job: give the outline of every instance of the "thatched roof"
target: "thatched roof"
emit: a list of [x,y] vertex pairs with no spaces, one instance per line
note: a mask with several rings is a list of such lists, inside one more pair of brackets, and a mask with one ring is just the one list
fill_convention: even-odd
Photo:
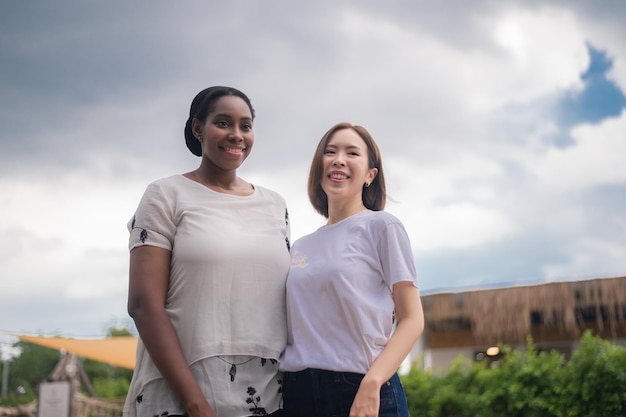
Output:
[[[531,332],[532,325],[550,326],[572,335],[579,336],[583,330],[591,325],[598,329],[609,331],[615,338],[618,331],[622,333],[626,328],[626,277],[618,277],[580,281],[547,283],[538,285],[471,291],[459,293],[442,293],[423,296],[424,314],[428,331],[443,332],[452,328],[468,327],[475,340],[490,343],[497,341],[508,343],[522,343]],[[595,323],[589,323],[588,319],[595,316]]]

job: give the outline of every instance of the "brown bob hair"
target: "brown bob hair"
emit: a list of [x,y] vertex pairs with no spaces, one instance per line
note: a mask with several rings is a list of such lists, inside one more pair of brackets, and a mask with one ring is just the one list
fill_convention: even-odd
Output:
[[363,140],[366,144],[368,153],[369,169],[377,168],[378,172],[371,184],[367,188],[364,184],[362,192],[362,200],[366,208],[375,211],[379,211],[384,209],[387,197],[381,154],[379,148],[371,135],[364,127],[351,124],[347,122],[341,122],[330,128],[324,135],[318,144],[312,160],[308,178],[308,195],[311,203],[317,212],[327,218],[329,217],[327,196],[321,185],[322,177],[324,173],[323,162],[323,157],[326,148],[330,140],[335,133],[344,129],[351,129],[357,133]]

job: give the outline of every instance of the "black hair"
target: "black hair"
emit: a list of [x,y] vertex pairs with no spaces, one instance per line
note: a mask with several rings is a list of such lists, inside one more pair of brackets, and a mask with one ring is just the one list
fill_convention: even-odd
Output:
[[215,86],[204,89],[197,94],[191,103],[189,117],[186,123],[184,131],[185,141],[188,148],[195,156],[202,156],[202,150],[200,142],[194,135],[192,129],[193,119],[197,119],[204,124],[207,117],[214,109],[215,104],[220,97],[229,96],[235,96],[240,98],[246,102],[251,112],[253,121],[255,117],[255,112],[250,100],[243,92],[235,88],[223,86]]

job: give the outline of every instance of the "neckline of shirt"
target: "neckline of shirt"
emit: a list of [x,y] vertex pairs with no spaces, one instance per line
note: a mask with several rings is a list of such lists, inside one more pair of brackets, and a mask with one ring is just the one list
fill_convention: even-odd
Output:
[[257,197],[259,187],[256,185],[251,183],[254,191],[250,194],[245,196],[241,195],[226,193],[217,191],[210,188],[205,185],[200,183],[181,174],[177,174],[176,176],[183,179],[185,182],[190,182],[212,194],[214,194],[231,198],[240,199],[251,199]]
[[373,213],[374,211],[367,209],[365,209],[349,216],[335,223],[331,224],[327,224],[323,225],[320,229],[328,230],[329,229],[339,225],[344,224],[350,220],[362,216],[367,215],[363,213]]

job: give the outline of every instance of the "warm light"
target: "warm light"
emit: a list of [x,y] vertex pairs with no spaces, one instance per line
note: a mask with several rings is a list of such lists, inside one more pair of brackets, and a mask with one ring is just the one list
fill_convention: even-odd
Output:
[[489,356],[496,356],[500,354],[500,348],[495,346],[491,346],[493,347],[489,347],[486,351],[486,354]]

